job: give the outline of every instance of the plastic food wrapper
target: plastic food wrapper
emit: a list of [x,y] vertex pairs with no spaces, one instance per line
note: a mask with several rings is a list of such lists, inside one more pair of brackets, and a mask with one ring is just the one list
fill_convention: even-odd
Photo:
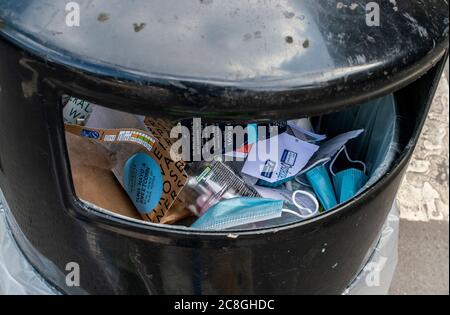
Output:
[[148,131],[144,123],[145,116],[141,115],[137,115],[108,108],[101,106],[94,106],[88,118],[85,123],[85,126],[89,128],[115,129],[126,128],[130,128]]
[[[317,134],[312,131],[312,127],[308,119],[301,119],[297,121],[289,121],[288,124],[289,127],[294,136],[301,140],[308,142],[313,142],[311,143],[322,141],[326,139],[326,135],[321,135]],[[305,120],[308,122],[308,123],[305,128]]]
[[306,118],[303,118],[291,120],[288,121],[288,126],[293,124],[294,125],[301,128],[303,130],[304,130],[315,133],[314,132],[314,128],[309,117],[304,117]]
[[229,199],[240,196],[245,197],[260,197],[255,189],[245,183],[243,179],[236,175],[232,169],[219,160],[214,160],[211,162],[196,162],[188,166],[186,170],[189,175],[189,179],[180,194],[180,198],[184,201],[189,209],[198,216],[202,215],[205,212],[213,205],[224,199]]
[[[169,144],[163,137],[164,133],[155,127],[156,137],[142,130],[132,129],[102,129],[90,128],[74,125],[66,125],[66,131],[75,135],[86,138],[92,142],[100,144],[108,152],[103,152],[100,167],[107,170],[111,170],[144,220],[156,223],[167,222],[163,219],[177,198],[187,179],[187,175],[184,170],[184,164],[183,160],[173,161],[167,148]],[[101,178],[109,183],[113,181],[110,177],[105,175]],[[180,211],[180,217],[185,216],[188,211]],[[91,193],[89,202],[93,202],[92,198],[98,199],[101,197],[94,197]],[[118,192],[117,184],[114,189],[113,193]],[[122,206],[127,205],[122,199]],[[121,208],[120,212],[130,207]],[[82,187],[77,190],[84,191]]]

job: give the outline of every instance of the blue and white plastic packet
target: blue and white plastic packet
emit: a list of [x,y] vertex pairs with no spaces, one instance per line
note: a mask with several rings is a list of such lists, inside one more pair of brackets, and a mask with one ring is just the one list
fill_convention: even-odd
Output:
[[307,142],[314,143],[322,141],[326,139],[327,137],[328,136],[324,135],[317,134],[301,126],[304,125],[303,120],[298,120],[300,121],[290,121],[288,122],[288,126],[293,134],[293,135],[299,139]]
[[265,140],[259,141],[253,145],[251,150],[243,166],[242,173],[259,179],[258,185],[272,187],[276,187],[288,181],[303,169],[310,159],[319,148],[318,146],[299,139],[286,133]]

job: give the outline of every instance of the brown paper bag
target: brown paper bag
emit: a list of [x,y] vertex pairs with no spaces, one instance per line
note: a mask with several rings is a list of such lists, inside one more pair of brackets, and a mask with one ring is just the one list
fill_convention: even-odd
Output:
[[126,193],[121,186],[110,169],[113,162],[110,154],[107,149],[90,139],[80,137],[66,132],[66,139],[74,186],[76,195],[81,199],[104,209],[109,210],[115,213],[136,219],[142,219]]

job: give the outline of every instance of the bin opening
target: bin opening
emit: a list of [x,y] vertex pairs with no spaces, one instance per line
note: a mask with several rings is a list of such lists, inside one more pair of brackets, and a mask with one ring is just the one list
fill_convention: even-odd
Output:
[[398,118],[394,96],[391,94],[337,113],[285,121],[275,121],[268,123],[246,122],[202,122],[201,118],[191,117],[174,120],[131,114],[88,102],[84,100],[66,95],[61,98],[67,148],[75,195],[83,202],[94,209],[129,220],[137,220],[145,224],[175,225],[198,230],[249,230],[280,226],[310,219],[337,208],[353,199],[373,185],[388,171],[398,154]]

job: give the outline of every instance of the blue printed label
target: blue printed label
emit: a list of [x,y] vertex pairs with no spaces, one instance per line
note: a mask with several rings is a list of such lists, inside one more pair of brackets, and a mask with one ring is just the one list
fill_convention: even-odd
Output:
[[294,151],[286,150],[286,148],[283,152],[281,159],[281,162],[284,163],[289,164],[287,165],[293,166],[295,163],[297,157],[297,153],[293,152]]
[[92,130],[87,129],[83,129],[81,132],[81,136],[84,137],[95,139],[99,139],[100,135],[99,132]]
[[261,176],[268,178],[271,178],[276,165],[276,162],[272,161],[268,159],[265,163],[265,164],[261,173]]
[[129,158],[125,164],[123,182],[125,189],[139,212],[145,214],[150,213],[158,204],[163,192],[163,179],[159,165],[148,154],[142,153],[138,153]]
[[279,180],[283,180],[287,178],[290,170],[294,165],[296,161],[298,154],[292,151],[288,150],[285,149],[282,154],[281,160],[280,167],[277,178]]

